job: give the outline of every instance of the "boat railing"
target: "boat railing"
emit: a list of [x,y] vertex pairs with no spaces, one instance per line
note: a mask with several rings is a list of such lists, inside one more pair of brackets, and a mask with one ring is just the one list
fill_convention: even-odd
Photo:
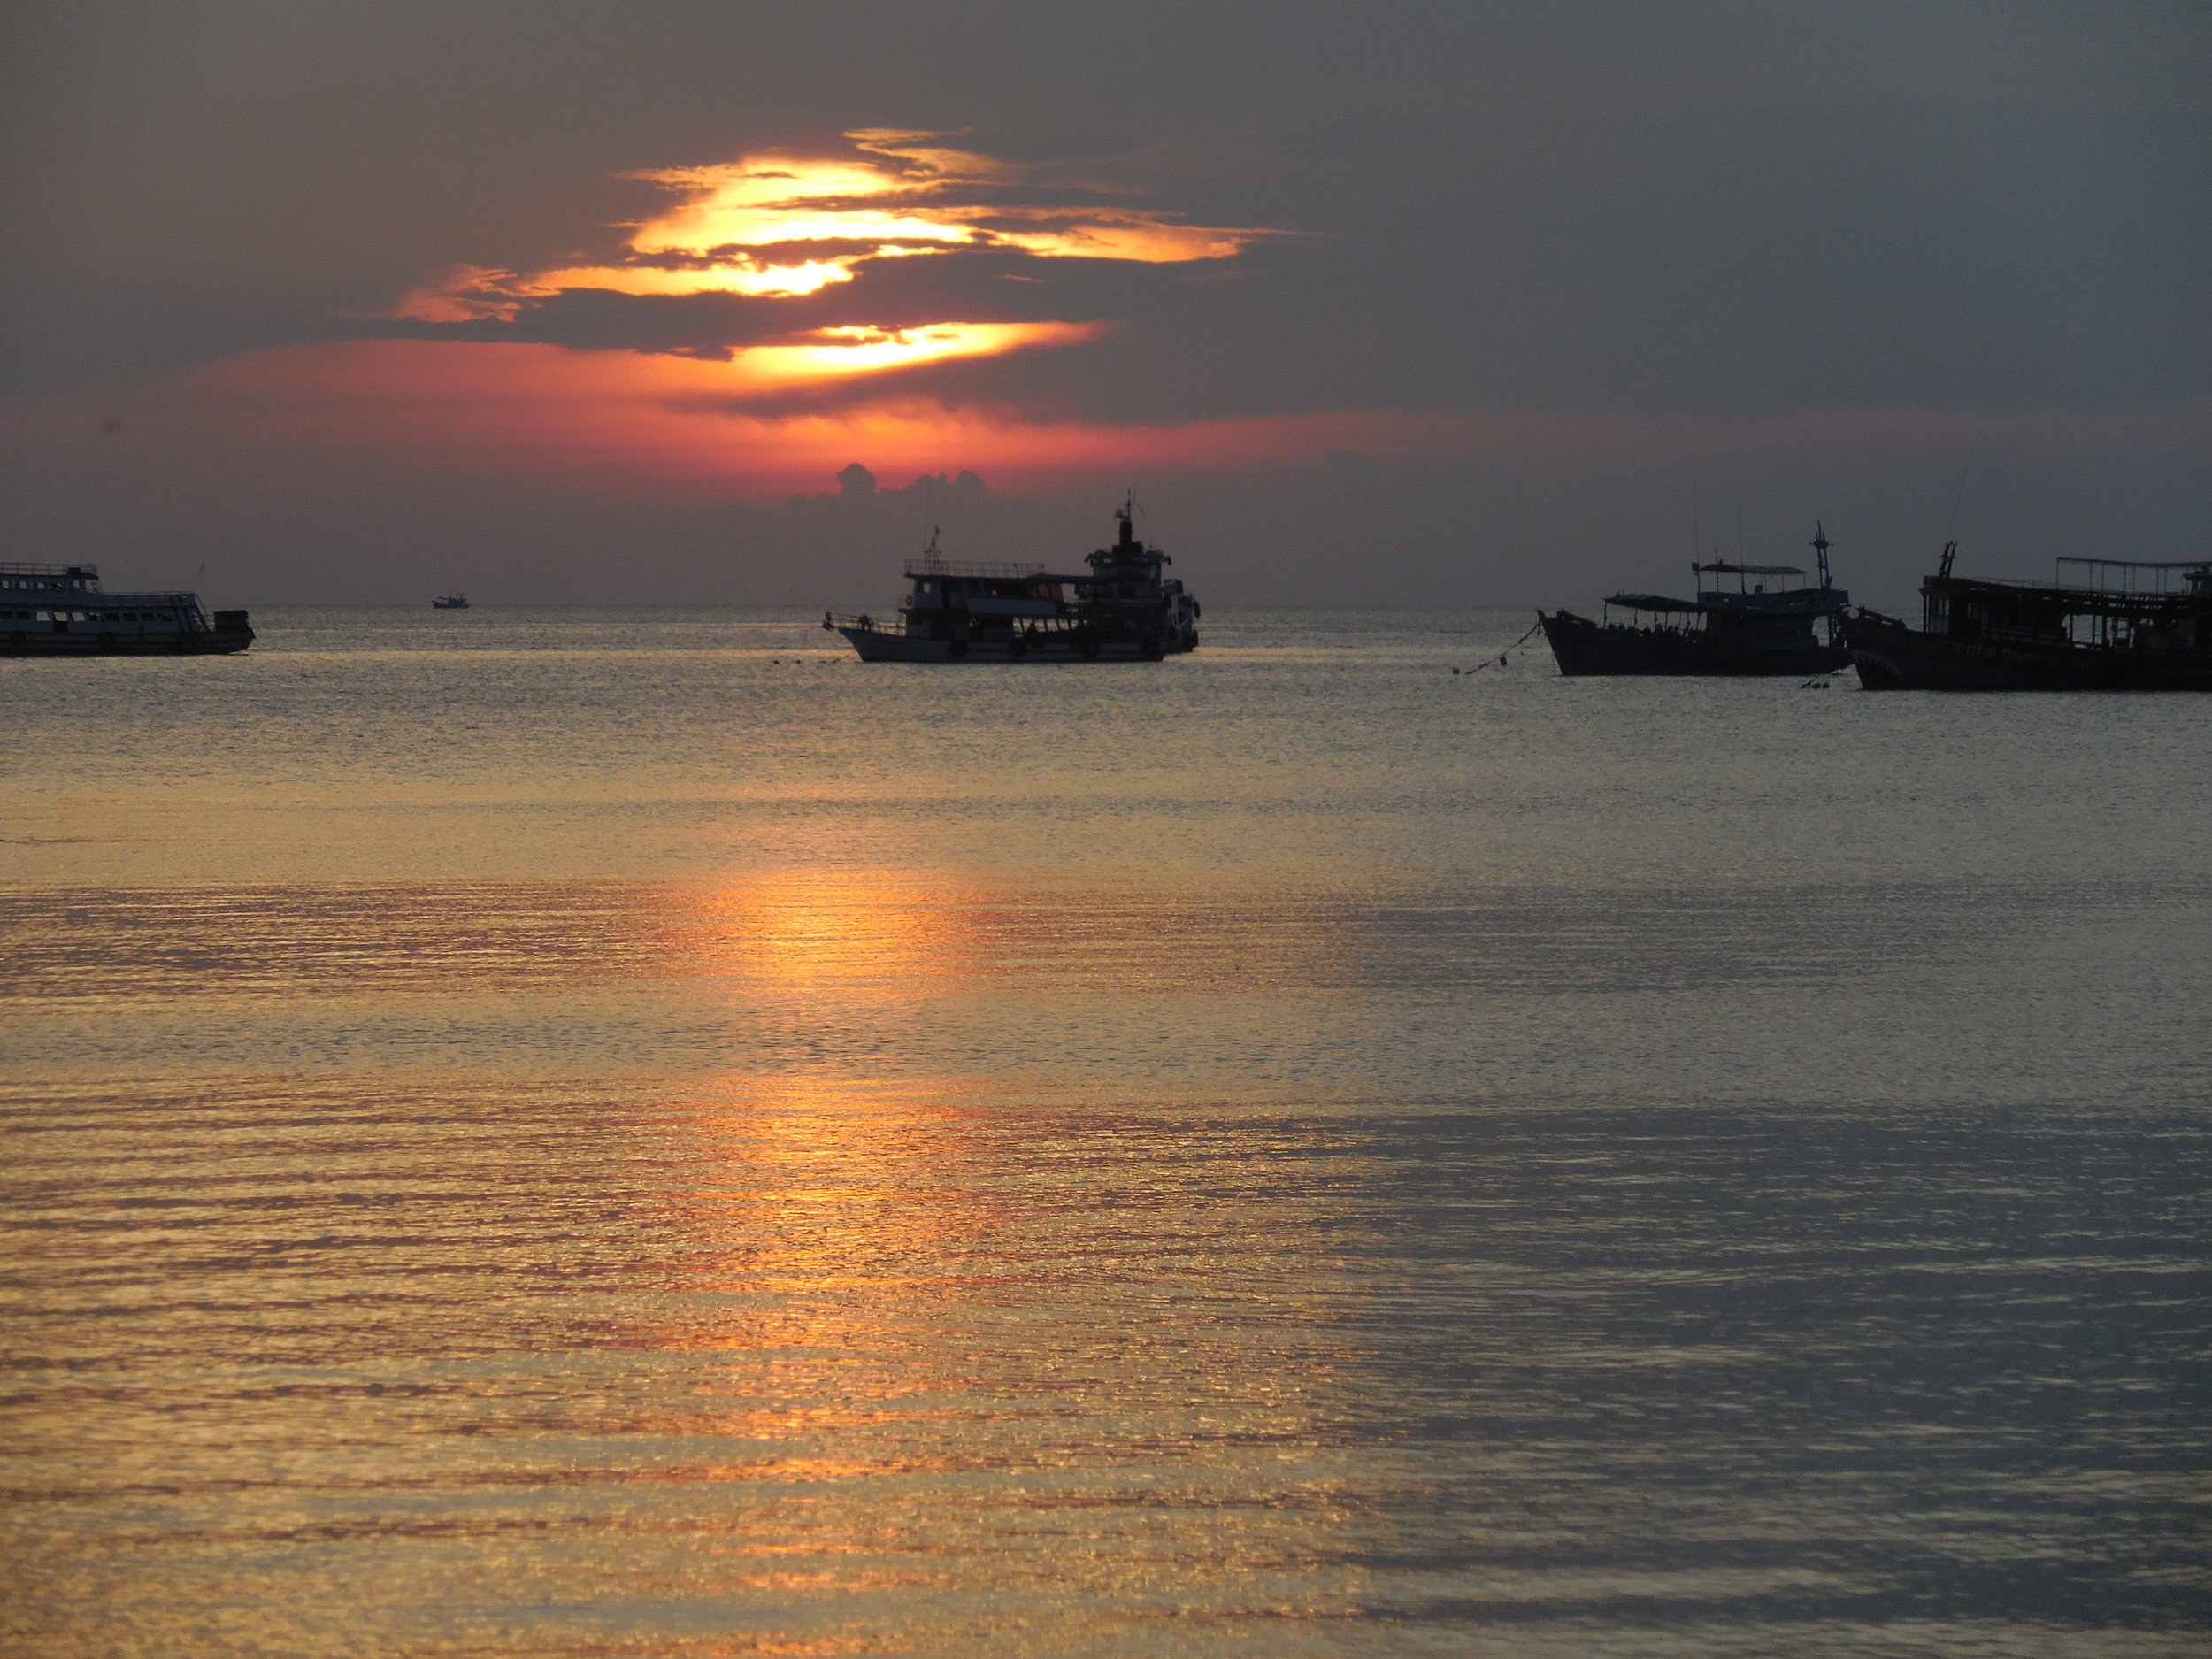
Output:
[[0,561],[0,575],[78,578],[97,580],[98,572],[96,565],[88,562],[64,564],[16,561]]
[[0,562],[0,589],[26,593],[73,593],[81,595],[96,595],[100,586],[97,566],[88,562],[66,565],[34,562]]
[[949,560],[925,557],[906,561],[904,572],[908,577],[930,576],[995,580],[1030,580],[1047,574],[1047,566],[1041,564],[1017,562]]
[[2056,587],[2071,590],[2124,595],[2168,596],[2212,593],[2212,559],[2161,562],[2137,561],[2070,557],[2056,559]]
[[[2035,626],[2054,626],[2057,617],[2065,615],[2154,620],[2183,613],[2195,614],[2212,600],[2212,580],[2201,586],[2124,588],[2078,586],[1993,578],[1958,578],[1938,575],[1923,580],[1924,609],[1932,618],[1954,605],[1979,606],[1992,611],[2019,611],[2037,618]],[[2185,571],[2204,569],[2203,565],[2179,565],[2170,568]]]

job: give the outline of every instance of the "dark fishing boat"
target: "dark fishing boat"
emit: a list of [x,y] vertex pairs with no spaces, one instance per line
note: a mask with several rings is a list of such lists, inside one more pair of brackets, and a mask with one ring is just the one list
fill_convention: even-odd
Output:
[[1956,542],[1945,546],[1937,573],[1923,580],[1923,627],[1863,609],[1843,622],[1848,651],[1865,688],[1952,690],[2212,690],[2212,560],[2150,562],[2071,557],[2057,559],[2055,581],[2049,585],[1954,577]]
[[1086,557],[1087,573],[1052,573],[1043,565],[947,560],[933,537],[921,557],[905,565],[910,585],[895,626],[867,615],[841,617],[826,611],[822,626],[841,634],[865,661],[1068,663],[1108,660],[1155,660],[1196,649],[1200,606],[1179,580],[1162,577],[1171,557],[1133,537],[1132,505],[1118,509],[1118,541]]
[[1848,657],[1837,629],[1849,595],[1832,585],[1825,533],[1816,526],[1816,582],[1808,585],[1801,567],[1723,562],[1692,563],[1697,596],[1685,599],[1651,594],[1620,593],[1605,599],[1603,620],[1593,620],[1563,610],[1537,616],[1563,675],[1737,676],[1822,674],[1843,666]]

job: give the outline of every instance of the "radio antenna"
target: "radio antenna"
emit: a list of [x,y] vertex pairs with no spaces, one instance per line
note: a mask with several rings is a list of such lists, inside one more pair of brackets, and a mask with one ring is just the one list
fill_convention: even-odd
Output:
[[1971,456],[1970,450],[1962,465],[1961,478],[1947,526],[1946,534],[1947,544],[1952,541],[1957,518],[1970,470]]

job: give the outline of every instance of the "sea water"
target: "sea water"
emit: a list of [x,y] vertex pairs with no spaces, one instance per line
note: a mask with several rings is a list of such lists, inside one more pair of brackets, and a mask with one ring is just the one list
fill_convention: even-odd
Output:
[[1516,615],[1243,613],[1209,618],[1199,653],[1154,665],[863,665],[803,615],[478,611],[265,611],[244,657],[0,663],[0,1121],[5,1454],[0,1629],[37,1655],[2180,1655],[2205,1651],[2212,977],[2212,698],[1868,695],[1830,682],[1560,680]]

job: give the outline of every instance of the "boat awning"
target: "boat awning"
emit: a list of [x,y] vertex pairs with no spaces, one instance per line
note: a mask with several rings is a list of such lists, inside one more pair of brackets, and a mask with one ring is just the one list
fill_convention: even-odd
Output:
[[1693,570],[1700,573],[1758,576],[1801,576],[1805,573],[1801,568],[1791,566],[1747,565],[1724,562],[1716,562],[1703,565],[1693,565]]
[[1712,607],[1701,602],[1655,595],[1622,593],[1609,596],[1603,603],[1608,605],[1659,613],[1696,614],[1704,612]]

